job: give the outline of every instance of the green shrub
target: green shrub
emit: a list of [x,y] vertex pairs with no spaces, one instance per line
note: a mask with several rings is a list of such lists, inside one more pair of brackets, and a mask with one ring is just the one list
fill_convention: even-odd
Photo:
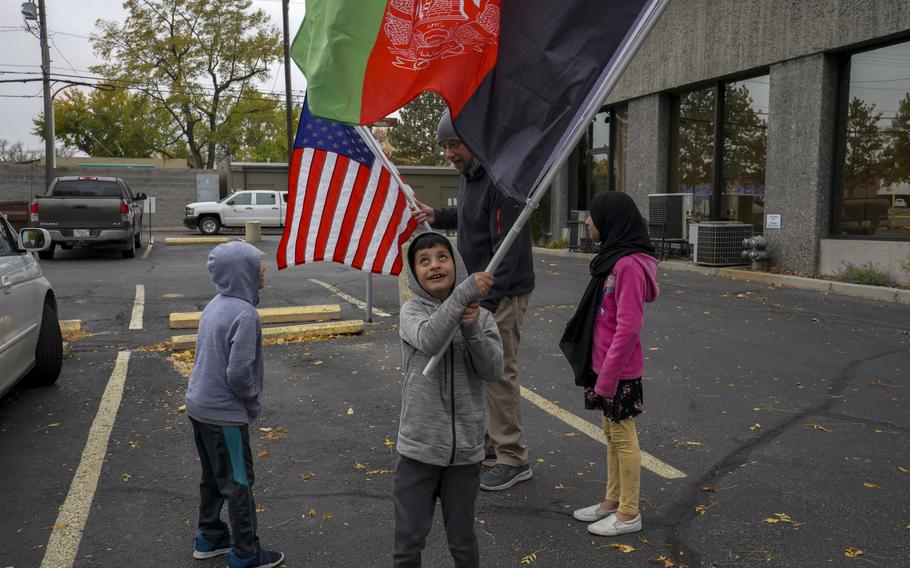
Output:
[[896,281],[886,272],[879,269],[871,262],[861,265],[856,265],[852,263],[844,261],[844,269],[835,272],[835,278],[839,281],[864,285],[892,287],[896,285]]
[[555,240],[547,244],[545,248],[552,249],[562,249],[567,248],[568,244],[567,239],[561,238],[562,239]]

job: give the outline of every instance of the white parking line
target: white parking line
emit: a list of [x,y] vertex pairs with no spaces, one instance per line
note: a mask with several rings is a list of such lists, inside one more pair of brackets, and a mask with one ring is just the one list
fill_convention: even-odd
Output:
[[144,285],[140,284],[136,284],[136,292],[132,314],[129,326],[129,330],[139,330],[143,329],[143,317],[145,292]]
[[[602,429],[560,407],[536,393],[522,386],[521,394],[525,399],[537,406],[552,416],[564,422],[573,428],[606,445],[607,441]],[[641,451],[641,466],[666,479],[677,479],[686,477],[685,473],[663,462],[644,451]]]
[[[354,297],[347,294],[331,284],[315,279],[308,279],[312,282],[325,288],[339,297],[361,309],[366,310],[366,303]],[[378,309],[374,306],[372,309],[373,315],[381,317],[390,317],[390,314]]]
[[130,351],[120,351],[117,356],[116,363],[101,400],[98,411],[90,429],[87,441],[68,493],[56,520],[40,568],[69,568],[73,566],[93,500],[101,470],[107,450],[109,439],[122,398],[130,355]]
[[147,246],[143,254],[142,259],[147,259],[154,245],[150,242]]

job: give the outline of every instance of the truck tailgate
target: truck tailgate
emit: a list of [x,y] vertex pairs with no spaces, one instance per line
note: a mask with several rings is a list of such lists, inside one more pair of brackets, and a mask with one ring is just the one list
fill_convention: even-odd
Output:
[[120,198],[102,197],[38,197],[40,226],[79,228],[107,228],[121,225],[121,202]]

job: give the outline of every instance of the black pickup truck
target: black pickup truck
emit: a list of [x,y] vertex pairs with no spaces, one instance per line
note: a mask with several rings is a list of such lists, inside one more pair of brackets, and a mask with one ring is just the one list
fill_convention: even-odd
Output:
[[123,179],[110,177],[73,176],[54,179],[47,193],[34,199],[30,206],[30,226],[46,229],[51,236],[52,244],[47,250],[39,252],[40,259],[51,259],[58,244],[65,250],[77,246],[119,248],[126,259],[135,257],[135,250],[140,247],[143,212],[142,202],[147,196],[142,193],[134,194]]

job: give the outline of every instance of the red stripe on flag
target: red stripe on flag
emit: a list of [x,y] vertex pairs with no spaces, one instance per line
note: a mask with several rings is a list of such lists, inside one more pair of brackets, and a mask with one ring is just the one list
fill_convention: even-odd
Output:
[[352,263],[355,268],[362,269],[364,259],[371,245],[374,241],[373,235],[384,205],[389,189],[389,185],[390,173],[384,168],[382,168],[377,185],[370,210],[361,231],[359,246]]
[[348,157],[340,155],[336,158],[335,167],[327,192],[315,244],[313,260],[320,261],[324,259],[325,249],[334,219],[335,212],[341,192],[341,190],[350,161]]
[[292,155],[292,161],[290,167],[290,175],[288,189],[288,200],[286,208],[286,214],[284,230],[279,245],[276,258],[279,270],[287,268],[286,256],[288,243],[291,237],[290,233],[294,215],[294,207],[300,170],[300,164],[303,152],[303,148],[295,148]]
[[399,225],[404,211],[407,207],[405,200],[404,193],[400,190],[396,184],[395,189],[398,193],[398,197],[395,204],[395,208],[389,222],[384,235],[378,249],[371,271],[375,273],[382,273],[387,257],[394,242],[397,242],[396,237]]
[[362,166],[358,171],[357,175],[347,207],[332,260],[343,264],[347,255],[347,250],[354,227],[359,209],[369,180],[370,173],[370,169]]
[[326,156],[326,152],[322,150],[314,150],[309,172],[303,205],[300,218],[300,224],[296,240],[295,257],[295,264],[303,264],[305,261],[306,244],[314,206],[318,191],[318,186],[322,177],[322,171]]

